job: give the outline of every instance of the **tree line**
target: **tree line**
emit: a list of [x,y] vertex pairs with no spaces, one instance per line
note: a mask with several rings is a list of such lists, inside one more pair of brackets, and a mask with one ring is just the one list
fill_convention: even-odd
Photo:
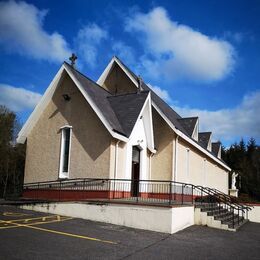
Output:
[[[236,142],[228,148],[222,147],[222,157],[225,162],[229,165],[232,170],[239,174],[237,181],[240,197],[246,200],[255,200],[260,201],[260,146],[256,144],[255,138],[250,138],[247,144],[243,139],[238,143]],[[230,174],[230,179],[231,177],[232,171]],[[228,182],[231,183],[231,181]]]
[[14,196],[20,193],[22,188],[24,170],[25,158],[25,145],[15,143],[15,139],[20,128],[20,125],[17,119],[17,115],[4,106],[0,106],[0,197],[7,197],[12,195]]

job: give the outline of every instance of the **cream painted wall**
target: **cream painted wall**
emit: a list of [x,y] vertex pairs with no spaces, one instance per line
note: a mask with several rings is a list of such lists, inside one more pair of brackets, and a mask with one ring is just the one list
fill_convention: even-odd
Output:
[[[118,145],[117,160],[117,173],[113,172],[113,173],[111,176],[111,178],[114,178],[115,175],[116,179],[125,179],[126,163],[126,152],[127,154],[126,145],[127,147],[126,143],[122,142],[121,141]],[[113,158],[115,158],[115,150],[116,142],[117,142],[115,139],[114,144]],[[113,165],[115,165],[115,159],[112,161],[114,162]],[[112,168],[115,169],[115,167]]]
[[[25,183],[52,180],[58,180],[60,150],[61,134],[60,127],[67,125],[72,125],[71,153],[69,178],[90,177],[99,177],[108,178],[110,170],[109,167],[110,163],[110,144],[112,139],[110,135],[87,102],[69,77],[65,76],[62,82],[58,87],[52,99],[43,113],[35,126],[32,130],[27,139],[26,163],[25,168]],[[63,93],[71,95],[71,101],[65,102],[62,96]]]
[[119,67],[118,65],[115,65],[111,72],[105,81],[103,85],[103,87],[111,93],[123,94],[124,93],[134,93],[137,91],[136,87],[130,80],[126,75]]
[[248,218],[251,222],[255,222],[260,223],[260,205],[255,204],[254,206],[253,204],[253,208],[252,205],[248,205],[251,206],[252,208],[252,210],[250,211],[248,211]]
[[173,138],[176,138],[174,133],[156,111],[154,108],[152,111],[153,115],[154,133],[155,149],[156,147],[157,151],[153,156],[151,162],[151,179],[156,180],[171,180],[172,176],[172,162],[174,154]]
[[[228,172],[222,167],[218,165],[212,160],[196,149],[189,144],[179,138],[179,143],[177,146],[177,163],[175,166],[175,140],[176,136],[175,134],[157,112],[154,108],[152,111],[153,117],[155,146],[157,149],[157,153],[152,156],[150,164],[149,160],[149,156],[147,153],[147,160],[148,164],[147,171],[147,176],[154,180],[174,180],[175,174],[175,167],[177,168],[176,175],[176,181],[192,183],[216,188],[228,194]],[[117,85],[118,93],[131,92],[136,92],[136,87],[121,69],[116,65],[107,79],[104,84],[103,87],[114,93],[117,82],[120,82],[120,85]],[[124,167],[123,165],[127,157],[126,154],[130,153],[127,145],[125,145],[123,149],[121,149],[119,157],[120,157],[119,161],[122,162],[119,168],[120,173],[124,171]],[[128,169],[126,176],[130,177]]]
[[[146,142],[147,138],[145,133],[144,120],[140,118],[128,144],[119,141],[117,151],[117,170],[115,173],[115,163],[116,141],[112,138],[94,112],[82,96],[70,78],[67,75],[63,80],[62,84],[58,87],[52,99],[31,132],[27,139],[27,151],[25,171],[25,183],[58,179],[60,148],[60,127],[67,124],[72,126],[72,137],[70,169],[70,178],[86,177],[113,178],[131,178],[131,162],[132,146],[138,144],[138,140],[144,140],[139,145],[143,148],[142,152],[143,162],[141,166],[141,174],[140,179],[167,180],[173,180],[175,165],[175,143],[176,135],[168,125],[154,109],[152,111],[153,116],[154,138],[157,153],[151,157],[151,164]],[[213,187],[227,193],[228,191],[228,175],[226,171],[189,144],[179,139],[177,147],[177,166],[176,181],[185,182]],[[71,96],[70,102],[65,102],[61,95],[65,93]],[[124,84],[128,84],[126,80],[123,80]]]
[[20,206],[20,208],[30,210],[67,216],[97,221],[130,227],[160,232],[163,232],[172,234],[194,224],[194,207],[192,206],[170,208],[164,207],[154,207],[134,205],[126,205],[108,204],[98,205],[83,203],[56,203],[25,205]]
[[[190,147],[189,144],[179,139],[178,148],[178,160],[177,181],[191,183],[197,185],[202,185],[204,186],[218,189],[223,192],[228,193],[228,172],[219,166],[215,163],[209,158],[207,158],[201,153],[194,148]],[[187,153],[189,153],[189,160],[187,163]],[[187,172],[187,165],[188,165],[189,170]],[[186,151],[189,150],[189,152]]]
[[[208,158],[202,153],[180,138],[179,137],[177,144],[177,162],[176,181],[195,184],[196,185],[201,185],[218,189],[228,194],[228,172]],[[155,139],[155,145],[157,149],[157,153],[152,158],[151,173],[151,179],[158,180],[174,180],[175,174],[175,150],[176,136],[156,111],[153,110],[154,135]]]

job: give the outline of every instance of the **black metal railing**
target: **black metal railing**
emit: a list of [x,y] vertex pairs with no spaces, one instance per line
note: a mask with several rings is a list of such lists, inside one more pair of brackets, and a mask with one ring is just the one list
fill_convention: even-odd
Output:
[[246,218],[248,218],[248,212],[251,208],[233,201],[230,196],[216,189],[185,183],[172,181],[150,180],[111,179],[87,178],[79,178],[75,179],[70,179],[62,180],[31,183],[24,184],[24,196],[30,198],[60,201],[69,200],[95,200],[110,201],[128,203],[141,203],[155,205],[189,205],[196,204],[205,205],[219,210],[218,214],[224,209],[229,211],[231,215],[232,226],[234,227]]
[[[102,179],[87,178],[83,179],[75,179],[52,181],[24,184],[24,196],[41,199],[66,200],[74,199],[78,200],[93,199],[101,199],[129,202],[147,203],[167,205],[176,204],[193,204],[193,185],[179,182],[154,180],[140,180],[118,179]],[[73,193],[70,191],[76,191]]]
[[198,186],[194,186],[194,188],[198,193],[199,191],[199,196],[197,196],[195,200],[197,204],[202,204],[206,205],[212,212],[214,209],[214,214],[218,216],[219,216],[224,209],[224,215],[226,211],[227,213],[228,211],[227,218],[226,220],[224,217],[224,224],[225,222],[228,226],[233,228],[238,225],[246,219],[248,219],[248,211],[252,209],[251,207],[247,206],[241,204],[236,202],[232,197],[214,188],[210,188],[197,185]]

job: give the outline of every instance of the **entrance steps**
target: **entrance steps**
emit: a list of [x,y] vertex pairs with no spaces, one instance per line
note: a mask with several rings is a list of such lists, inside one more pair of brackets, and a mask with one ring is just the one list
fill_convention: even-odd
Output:
[[241,216],[230,211],[222,206],[221,206],[216,203],[200,203],[200,202],[195,204],[195,224],[200,225],[204,225],[215,228],[231,231],[237,231],[241,226],[245,224],[248,220]]

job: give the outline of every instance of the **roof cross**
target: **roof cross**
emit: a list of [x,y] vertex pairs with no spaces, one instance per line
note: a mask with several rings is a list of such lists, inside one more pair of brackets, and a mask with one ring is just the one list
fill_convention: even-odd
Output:
[[75,62],[77,59],[77,57],[73,52],[72,55],[69,59],[71,61],[71,65],[74,69],[75,67]]

